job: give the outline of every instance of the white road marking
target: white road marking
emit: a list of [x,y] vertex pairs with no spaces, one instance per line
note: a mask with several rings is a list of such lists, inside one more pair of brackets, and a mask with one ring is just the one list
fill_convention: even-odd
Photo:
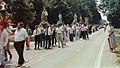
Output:
[[95,68],[100,68],[102,57],[104,49],[106,42],[107,38],[106,38],[103,43],[101,48],[100,49],[95,62],[94,67]]

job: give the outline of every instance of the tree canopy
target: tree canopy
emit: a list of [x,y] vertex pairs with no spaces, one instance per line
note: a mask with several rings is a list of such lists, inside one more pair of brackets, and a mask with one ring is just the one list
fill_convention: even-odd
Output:
[[35,24],[39,24],[41,21],[41,14],[44,6],[48,12],[49,16],[48,14],[48,21],[50,24],[57,23],[58,19],[59,12],[60,13],[61,13],[63,17],[63,22],[64,20],[65,24],[69,24],[72,23],[72,22],[74,18],[74,14],[77,14],[78,20],[79,22],[79,17],[82,16],[84,20],[84,17],[89,17],[90,21],[88,22],[95,24],[99,23],[99,20],[101,20],[101,17],[96,4],[96,0],[9,0],[8,4],[10,4],[11,10],[10,8],[11,12],[13,21],[15,21],[15,22],[23,20],[23,21],[31,23],[35,25]]
[[101,2],[99,6],[99,10],[103,12],[108,18],[108,20],[112,21],[114,23],[112,24],[116,26],[114,27],[120,27],[120,1],[118,0],[101,0]]

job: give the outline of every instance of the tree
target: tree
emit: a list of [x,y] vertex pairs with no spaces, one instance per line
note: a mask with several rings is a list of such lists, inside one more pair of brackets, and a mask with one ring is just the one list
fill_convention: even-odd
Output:
[[30,22],[32,22],[33,18],[32,12],[30,11],[27,5],[26,5],[24,0],[13,0],[15,1],[11,1],[11,10],[12,14],[11,12],[12,17],[11,18],[14,23],[16,23],[20,21],[24,22],[26,24]]
[[[100,13],[98,11],[96,4],[96,0],[12,0],[11,5],[12,9],[11,10],[12,12],[10,13],[14,16],[11,18],[15,21],[19,20],[22,19],[20,20],[27,19],[23,21],[27,21],[26,20],[31,22],[31,20],[35,22],[31,24],[35,24],[33,25],[38,24],[41,22],[41,14],[44,6],[48,12],[49,16],[48,14],[48,22],[52,24],[57,22],[58,20],[58,16],[60,12],[63,16],[63,22],[64,20],[66,24],[70,23],[68,24],[72,23],[74,14],[77,14],[78,20],[80,16],[85,17],[89,17],[91,23],[92,22],[94,24],[98,23],[98,22],[101,18]],[[18,11],[21,10],[22,10],[22,12]]]
[[43,8],[44,5],[42,0],[33,0],[34,9],[36,13],[35,17],[36,21],[35,19],[36,24],[42,23],[41,22],[41,15]]
[[49,14],[48,19],[49,23],[54,24],[52,23],[57,23],[58,19],[59,12],[60,13],[61,13],[63,17],[63,21],[65,21],[65,23],[71,23],[72,22],[71,18],[73,17],[73,14],[71,10],[70,11],[70,7],[66,1],[60,0],[50,0],[52,1],[47,2],[49,1],[43,3],[48,3],[44,5],[46,5],[46,8]]
[[108,20],[112,21],[114,26],[116,27],[120,27],[119,25],[120,25],[119,21],[120,23],[120,1],[118,0],[102,0],[100,6],[99,4],[99,9],[106,15],[107,15]]

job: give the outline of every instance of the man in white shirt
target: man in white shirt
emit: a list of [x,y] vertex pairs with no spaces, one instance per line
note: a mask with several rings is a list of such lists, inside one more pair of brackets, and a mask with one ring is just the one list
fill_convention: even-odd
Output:
[[73,36],[74,38],[74,28],[73,30],[72,25],[70,25],[69,34],[69,38],[72,43],[74,41]]
[[[35,29],[33,33],[34,38],[35,36],[35,48],[33,49],[37,50],[37,48],[39,51],[40,41],[40,37],[41,31],[38,27],[38,24],[37,26],[36,24]],[[37,46],[37,44],[38,45],[38,49]]]
[[59,49],[60,47],[60,41],[62,45],[62,48],[64,48],[64,46],[63,40],[64,34],[63,30],[60,26],[59,24],[58,27],[56,29],[57,38]]
[[21,67],[24,63],[25,62],[23,53],[24,51],[24,46],[25,40],[27,45],[28,45],[28,35],[26,29],[23,28],[23,22],[19,22],[17,25],[17,30],[15,31],[14,40],[14,46],[17,52],[19,57],[18,61],[18,65],[15,67]]
[[67,24],[67,41],[69,41],[69,36],[70,26],[71,25]]
[[47,25],[45,31],[46,42],[45,49],[51,49],[51,42],[52,32],[51,27]]
[[76,24],[76,33],[75,31],[76,35],[76,40],[78,40],[80,36],[80,28],[78,24]]
[[81,36],[80,34],[81,38],[85,39],[85,28],[84,24],[81,24]]
[[55,33],[56,29],[56,28],[54,24],[53,24],[51,29],[52,31],[52,45],[53,47],[56,46],[56,41],[57,43],[56,38],[56,31]]
[[8,42],[9,36],[6,30],[4,29],[3,24],[0,23],[0,68],[4,67],[5,65],[4,60],[5,56],[4,55],[4,48],[5,50]]
[[40,31],[41,29],[40,41],[41,47],[44,47],[45,45],[45,30],[43,26],[43,25],[40,24],[39,27]]
[[89,40],[88,28],[89,27],[85,24],[84,28],[85,30],[85,39],[88,39]]

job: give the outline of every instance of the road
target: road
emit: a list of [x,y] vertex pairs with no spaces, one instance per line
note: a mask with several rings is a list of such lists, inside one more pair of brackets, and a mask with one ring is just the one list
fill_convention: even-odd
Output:
[[[109,50],[108,52],[108,46],[104,31],[103,30],[99,30],[101,31],[98,31],[94,33],[90,36],[90,40],[79,40],[72,42],[67,42],[67,46],[64,48],[57,48],[57,47],[51,50],[36,50],[38,51],[33,50],[33,46],[32,46],[31,45],[32,50],[26,51],[25,49],[25,54],[26,62],[23,66],[22,68],[119,68],[116,64],[116,58],[115,54],[110,52]],[[16,63],[17,57],[16,57],[17,55],[15,51],[14,50],[13,48],[12,53],[14,54],[13,58],[14,58],[10,63],[9,61],[6,67],[6,68],[10,67],[8,68],[13,68],[13,67]],[[32,44],[33,45],[33,42]]]

